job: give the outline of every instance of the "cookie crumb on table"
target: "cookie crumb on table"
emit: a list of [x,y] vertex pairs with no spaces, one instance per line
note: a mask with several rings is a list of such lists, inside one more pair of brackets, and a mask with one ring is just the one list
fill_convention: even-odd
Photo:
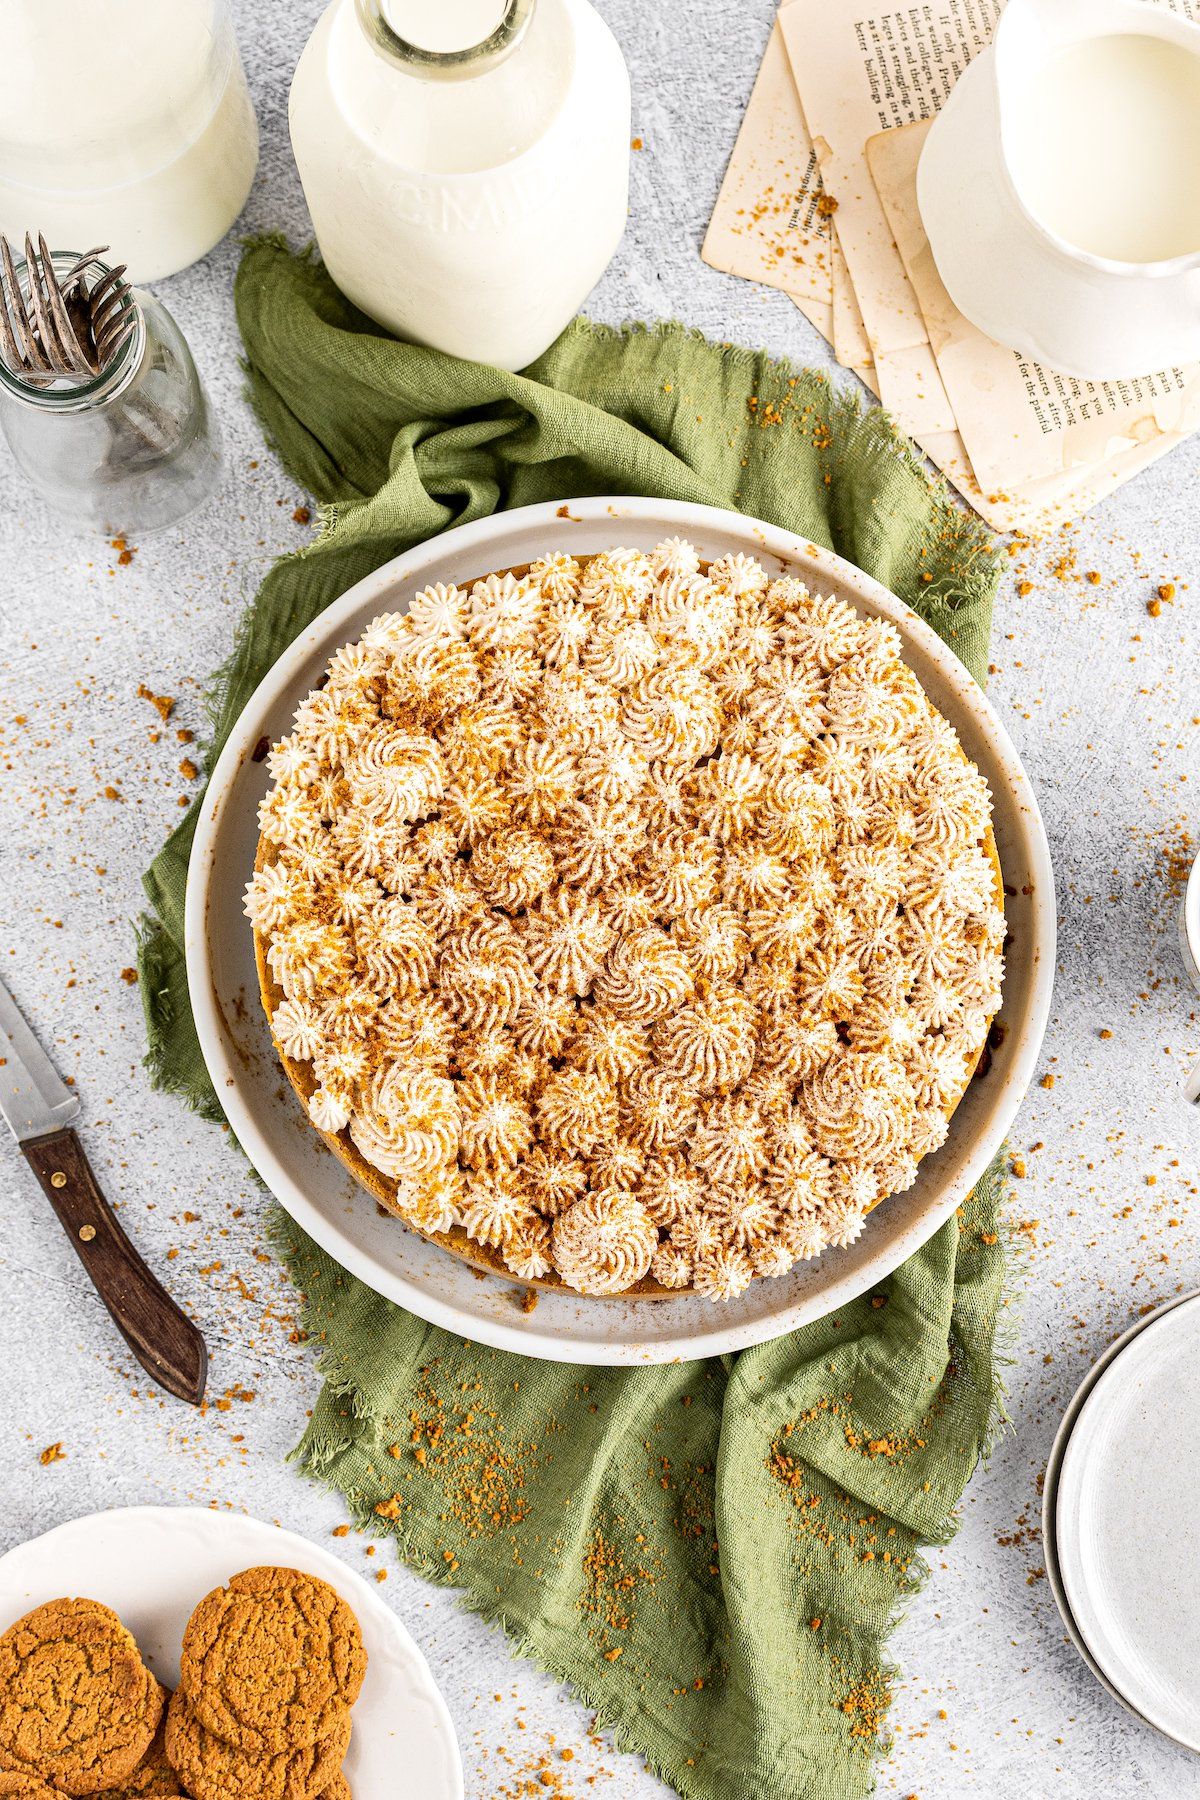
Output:
[[140,683],[136,691],[138,697],[146,700],[155,707],[164,723],[168,721],[175,704],[174,698],[163,695],[156,695],[149,687]]

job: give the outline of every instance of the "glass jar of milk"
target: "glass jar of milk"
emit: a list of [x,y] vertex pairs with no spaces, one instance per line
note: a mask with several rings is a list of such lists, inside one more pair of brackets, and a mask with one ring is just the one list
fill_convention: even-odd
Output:
[[199,259],[228,231],[246,201],[257,164],[259,138],[226,0],[44,0],[2,0],[3,54],[0,58],[0,230],[16,243],[41,232],[55,251],[110,245],[135,282],[163,278]]
[[544,351],[577,311],[616,250],[628,211],[630,91],[624,60],[612,34],[587,0],[332,0],[301,56],[292,85],[289,112],[293,147],[322,256],[336,283],[364,312],[399,336],[474,360],[519,370]]

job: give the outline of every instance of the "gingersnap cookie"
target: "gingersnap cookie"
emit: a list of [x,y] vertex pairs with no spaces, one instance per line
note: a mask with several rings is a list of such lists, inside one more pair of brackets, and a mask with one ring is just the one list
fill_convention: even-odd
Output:
[[[165,1743],[166,1706],[171,1692],[160,1684],[163,1711],[153,1740],[135,1770],[117,1786],[100,1792],[93,1800],[184,1800],[182,1785],[167,1757]],[[0,1788],[0,1800],[4,1799]]]
[[259,1756],[226,1742],[203,1727],[182,1684],[172,1697],[167,1710],[166,1743],[168,1758],[192,1800],[317,1800],[335,1780],[349,1744],[351,1725],[349,1709],[338,1705],[332,1732],[308,1747]]
[[135,1770],[153,1740],[163,1709],[163,1690],[143,1663],[136,1643],[113,1610],[93,1600],[64,1598],[40,1605],[0,1635],[0,1768],[47,1782],[71,1795],[93,1794],[123,1782]]
[[355,1613],[327,1582],[293,1569],[259,1566],[242,1572],[198,1603],[185,1630],[181,1654],[181,1680],[197,1719],[211,1734],[248,1753],[273,1756],[308,1748],[341,1730],[341,1714],[356,1700],[365,1673],[366,1657]]
[[340,1771],[334,1780],[319,1798],[319,1800],[352,1800],[351,1790],[344,1774]]
[[[60,1791],[46,1785],[35,1776],[19,1772],[0,1770],[0,1800],[62,1800]],[[330,1800],[335,1800],[333,1787],[328,1790]]]

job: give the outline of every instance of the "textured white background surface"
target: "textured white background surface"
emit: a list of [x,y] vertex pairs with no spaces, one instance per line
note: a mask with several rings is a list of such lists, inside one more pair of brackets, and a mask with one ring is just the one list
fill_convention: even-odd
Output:
[[[189,336],[225,431],[229,473],[222,498],[185,527],[141,544],[125,568],[102,541],[71,539],[22,484],[0,448],[0,972],[81,1094],[85,1147],[129,1229],[209,1335],[213,1402],[203,1419],[147,1393],[17,1152],[0,1144],[0,1549],[90,1509],[143,1501],[191,1501],[247,1510],[317,1537],[369,1573],[363,1539],[329,1540],[341,1507],[283,1465],[318,1389],[310,1358],[290,1342],[292,1299],[262,1251],[261,1197],[214,1131],[147,1087],[138,995],[120,976],[132,960],[140,874],[189,791],[174,728],[202,726],[201,683],[227,651],[238,614],[272,557],[306,539],[291,513],[304,499],[278,471],[241,396],[230,288],[237,253],[229,242],[159,290]],[[966,1494],[962,1528],[893,1643],[904,1671],[895,1706],[896,1752],[880,1776],[881,1792],[907,1796],[1188,1796],[1200,1791],[1198,1764],[1123,1714],[1095,1684],[1067,1642],[1041,1571],[1038,1482],[1057,1420],[1085,1367],[1141,1307],[1198,1280],[1194,1178],[1200,1126],[1178,1095],[1179,1077],[1200,1036],[1177,945],[1167,852],[1200,811],[1200,701],[1194,620],[1200,604],[1200,439],[1127,487],[1074,533],[1022,552],[997,606],[992,689],[1036,783],[1047,818],[1060,890],[1062,960],[1045,1064],[1056,1085],[1033,1090],[1014,1136],[1027,1168],[1017,1196],[1032,1266],[1009,1389],[1016,1428]],[[713,273],[698,261],[699,244],[769,28],[771,0],[599,0],[632,66],[637,153],[628,236],[589,308],[605,320],[674,315],[715,335],[822,362],[825,350],[786,298]],[[486,1628],[391,1563],[384,1592],[423,1645],[459,1724],[471,1800],[494,1800],[537,1765],[551,1734],[577,1754],[562,1770],[564,1791],[630,1797],[662,1792],[635,1760],[587,1743],[588,1715]],[[262,164],[242,226],[307,235],[306,215],[286,136],[286,87],[319,0],[239,0],[240,31],[263,136]],[[159,719],[135,691],[140,683],[177,698],[169,729],[152,743]],[[1152,619],[1145,603],[1165,579],[1181,585],[1176,601]],[[44,1468],[38,1452],[59,1439],[66,1458]]]

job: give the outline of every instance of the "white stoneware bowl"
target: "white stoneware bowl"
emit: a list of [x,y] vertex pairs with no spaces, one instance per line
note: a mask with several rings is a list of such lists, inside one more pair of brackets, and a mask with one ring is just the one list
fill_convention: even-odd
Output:
[[[777,1337],[850,1301],[903,1262],[949,1218],[996,1153],[1031,1081],[1048,1014],[1055,961],[1055,904],[1050,856],[1034,793],[993,707],[954,655],[896,596],[835,555],[744,515],[695,505],[640,498],[593,498],[514,510],[448,532],[395,559],[339,598],[281,657],[247,705],[213,772],[195,839],[185,908],[187,972],[198,1033],[212,1081],[235,1133],[260,1175],[294,1219],[326,1250],[373,1288],[427,1320],[495,1347],[566,1361],[616,1365],[688,1359],[733,1351]],[[757,557],[771,574],[798,574],[813,590],[841,595],[865,617],[883,617],[900,630],[906,660],[988,781],[994,797],[994,830],[1003,871],[1010,938],[998,1043],[988,1073],[974,1081],[955,1113],[946,1145],[923,1162],[914,1188],[879,1205],[855,1245],[798,1265],[784,1278],[755,1281],[742,1296],[722,1306],[695,1296],[591,1300],[567,1292],[543,1291],[533,1313],[521,1311],[521,1284],[481,1273],[376,1210],[375,1202],[321,1143],[279,1066],[261,1005],[251,931],[242,906],[258,843],[257,807],[269,784],[265,762],[253,760],[256,745],[287,733],[296,707],[319,679],[336,648],[357,638],[378,613],[402,608],[430,580],[465,581],[560,549],[586,555],[619,545],[647,548],[675,533],[690,539],[705,560],[740,551]]]
[[300,1569],[330,1583],[357,1615],[369,1661],[362,1690],[354,1707],[352,1736],[344,1767],[355,1800],[462,1800],[464,1789],[461,1761],[450,1715],[418,1647],[376,1590],[332,1553],[291,1532],[254,1519],[198,1507],[143,1506],[114,1509],[81,1517],[16,1547],[0,1558],[0,1632],[38,1605],[65,1595],[93,1598],[115,1610],[136,1639],[145,1661],[159,1680],[172,1689],[178,1684],[181,1637],[193,1608],[210,1591],[247,1567],[269,1564]]

